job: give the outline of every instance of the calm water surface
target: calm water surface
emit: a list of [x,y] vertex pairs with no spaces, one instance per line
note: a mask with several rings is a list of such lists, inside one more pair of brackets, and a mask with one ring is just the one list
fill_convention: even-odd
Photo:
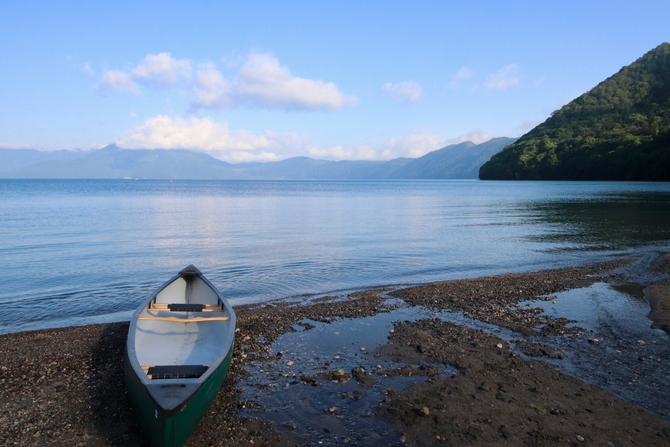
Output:
[[509,272],[537,270],[603,259],[607,255],[623,255],[634,249],[667,249],[670,236],[670,183],[416,181],[183,181],[81,180],[0,180],[0,279],[0,333],[126,319],[144,297],[187,264],[194,263],[235,305],[293,296],[336,293],[382,285],[412,284]]

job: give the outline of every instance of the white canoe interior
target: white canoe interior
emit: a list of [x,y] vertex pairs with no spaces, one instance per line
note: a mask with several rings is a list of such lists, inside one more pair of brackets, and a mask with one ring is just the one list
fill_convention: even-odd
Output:
[[[211,287],[198,276],[178,277],[160,291],[139,314],[135,334],[135,350],[138,362],[144,370],[154,366],[201,365],[211,366],[222,356],[226,355],[231,342],[229,338],[230,330],[230,311]],[[172,310],[168,308],[168,304],[187,305],[204,305],[201,310],[194,311]]]

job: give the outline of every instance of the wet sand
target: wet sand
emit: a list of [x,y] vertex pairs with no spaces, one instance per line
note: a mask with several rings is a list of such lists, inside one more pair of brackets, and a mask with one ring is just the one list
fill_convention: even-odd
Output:
[[[615,269],[633,261],[619,260],[581,267],[444,282],[391,291],[372,290],[349,295],[345,301],[331,296],[307,304],[284,302],[235,308],[239,319],[234,361],[224,386],[189,442],[188,446],[377,445],[615,445],[670,445],[670,423],[646,396],[636,399],[653,412],[563,372],[553,361],[571,353],[550,346],[552,340],[573,339],[598,348],[598,342],[565,318],[549,316],[518,304],[531,299],[551,301],[550,295],[599,282],[620,282]],[[147,445],[124,390],[122,364],[128,323],[115,323],[0,335],[0,445],[41,446],[126,446]],[[331,353],[318,375],[292,369],[272,343],[301,328],[309,334],[310,326],[331,324],[346,319],[357,321],[387,313],[391,315],[403,306],[424,308],[438,312],[449,309],[475,321],[531,338],[514,342],[472,327],[429,317],[411,321],[395,321],[386,341],[364,353],[352,344],[350,352]],[[254,381],[253,371],[262,368],[285,382],[284,395],[299,399],[305,391],[336,392],[343,405],[315,409],[319,414],[298,414],[280,427],[270,422],[271,418],[248,418],[250,409],[262,414],[259,402],[246,399],[237,385]],[[367,429],[348,433],[346,409],[368,397],[375,406],[371,414],[352,418],[367,420]],[[379,385],[392,376],[418,377],[422,379],[408,386],[379,389]],[[342,355],[360,362],[360,366],[343,370],[333,359]],[[301,430],[301,419],[320,424],[318,432]],[[370,367],[388,361],[405,365],[394,369]],[[259,391],[277,383],[255,384]]]
[[[648,316],[654,323],[653,327],[664,330],[666,333],[670,333],[670,278],[656,282],[644,289],[645,298],[650,304],[651,310]],[[665,254],[653,262],[651,267],[659,272],[670,275],[670,254]]]

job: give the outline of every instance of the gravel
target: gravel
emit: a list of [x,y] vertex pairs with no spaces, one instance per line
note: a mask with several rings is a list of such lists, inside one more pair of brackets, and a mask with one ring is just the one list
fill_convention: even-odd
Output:
[[[377,415],[398,429],[398,445],[430,446],[435,445],[670,445],[670,424],[661,417],[559,371],[554,365],[527,359],[510,350],[509,343],[493,335],[433,318],[412,322],[397,322],[386,343],[369,354],[405,363],[409,366],[390,371],[378,367],[372,371],[331,369],[319,377],[303,377],[310,382],[355,379],[363,385],[382,375],[423,376],[427,379],[404,390],[387,389]],[[127,396],[123,379],[123,354],[129,323],[114,323],[0,335],[0,446],[143,446],[147,444]],[[290,430],[277,431],[271,423],[239,415],[242,409],[255,407],[256,402],[241,400],[237,383],[247,375],[246,365],[280,358],[271,349],[272,342],[301,322],[306,331],[311,329],[305,319],[327,323],[344,318],[360,318],[394,310],[399,302],[386,299],[379,289],[350,294],[345,301],[328,296],[308,304],[285,302],[237,307],[238,325],[233,363],[221,391],[189,441],[187,446],[278,446],[305,445],[304,441],[291,436]],[[570,320],[540,315],[538,311],[517,305],[529,299],[551,300],[551,294],[609,279],[611,270],[632,261],[620,260],[580,267],[443,282],[397,290],[390,294],[413,306],[419,305],[438,310],[448,309],[523,334],[577,337],[580,328],[566,327]],[[543,343],[517,341],[517,347],[528,357],[560,359],[563,353]],[[436,364],[455,368],[460,373],[448,377],[440,376]],[[658,269],[667,268],[667,264],[659,261]],[[344,411],[336,406],[333,415]]]

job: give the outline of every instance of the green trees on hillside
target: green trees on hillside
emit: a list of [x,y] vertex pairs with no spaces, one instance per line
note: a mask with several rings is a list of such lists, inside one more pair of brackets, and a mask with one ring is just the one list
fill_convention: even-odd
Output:
[[480,170],[480,179],[538,180],[542,179],[561,180],[647,180],[670,181],[670,44],[664,43],[559,110],[543,123],[490,159]]

